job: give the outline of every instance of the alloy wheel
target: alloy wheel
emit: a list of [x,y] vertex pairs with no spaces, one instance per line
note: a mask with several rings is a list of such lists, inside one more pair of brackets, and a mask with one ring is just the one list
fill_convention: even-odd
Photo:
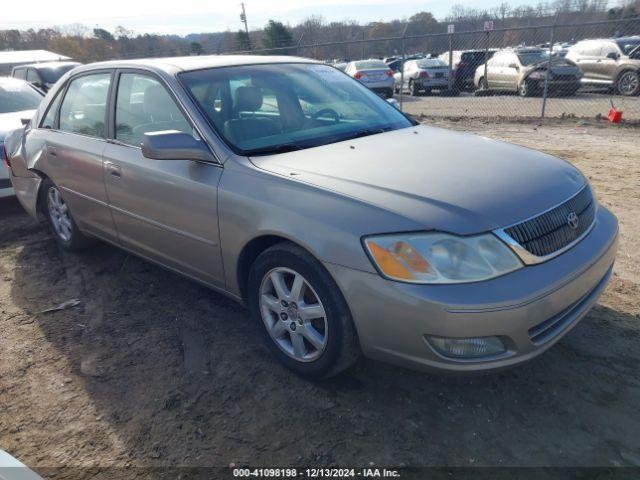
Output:
[[68,211],[68,207],[60,194],[59,189],[52,187],[48,189],[47,198],[47,205],[50,218],[55,232],[60,238],[66,242],[71,240],[73,229],[72,221]]
[[328,325],[325,309],[319,297],[313,288],[303,276],[291,269],[281,267],[270,270],[262,279],[259,294],[259,306],[262,319],[269,335],[276,345],[287,355],[295,360],[302,362],[311,362],[320,357],[326,348],[327,344]]
[[620,78],[618,82],[618,88],[619,92],[623,95],[631,95],[635,94],[638,90],[640,86],[640,75],[634,72],[625,72]]

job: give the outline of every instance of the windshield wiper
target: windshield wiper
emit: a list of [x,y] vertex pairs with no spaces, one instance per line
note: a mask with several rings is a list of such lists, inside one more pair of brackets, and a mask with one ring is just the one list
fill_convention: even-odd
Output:
[[307,147],[292,143],[287,143],[283,144],[255,149],[245,151],[244,153],[249,156],[266,155],[273,154],[284,153],[301,150]]
[[351,140],[354,139],[373,135],[386,132],[387,131],[392,130],[392,127],[384,127],[380,128],[371,128],[359,130],[342,138],[341,141]]

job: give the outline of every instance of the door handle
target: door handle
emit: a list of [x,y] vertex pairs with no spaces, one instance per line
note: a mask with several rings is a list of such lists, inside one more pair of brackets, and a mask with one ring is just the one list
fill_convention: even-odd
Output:
[[110,162],[105,162],[105,167],[108,174],[114,177],[120,178],[121,176],[121,167],[118,165],[114,164]]
[[58,156],[57,155],[57,151],[55,147],[49,146],[47,148],[48,154],[54,157]]

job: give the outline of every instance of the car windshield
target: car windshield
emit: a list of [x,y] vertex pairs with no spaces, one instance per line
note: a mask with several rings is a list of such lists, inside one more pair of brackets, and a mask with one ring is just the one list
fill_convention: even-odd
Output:
[[352,78],[330,66],[317,64],[266,64],[207,69],[179,74],[181,80],[217,132],[235,152],[246,155],[263,155],[315,147],[336,142],[411,126],[411,121],[395,108]]
[[423,59],[416,61],[417,66],[420,68],[429,68],[447,66],[447,65],[443,60],[436,58],[432,59]]
[[626,39],[618,41],[618,45],[622,51],[625,55],[629,55],[640,46],[640,38],[636,39]]
[[39,72],[43,80],[47,83],[53,84],[59,79],[67,72],[72,69],[78,65],[72,64],[68,65],[49,67],[39,69]]
[[17,79],[8,78],[0,80],[0,113],[8,113],[36,109],[43,97],[43,96],[25,82]]
[[358,61],[354,62],[354,65],[357,70],[378,69],[388,69],[387,65],[381,60],[367,60],[365,61]]
[[518,53],[518,57],[522,65],[525,66],[531,65],[545,61],[548,61],[549,55],[548,51],[544,50],[538,51],[524,52]]

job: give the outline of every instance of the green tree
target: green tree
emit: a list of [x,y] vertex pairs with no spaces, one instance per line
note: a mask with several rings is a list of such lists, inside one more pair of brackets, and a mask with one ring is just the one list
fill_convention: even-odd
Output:
[[268,24],[265,26],[263,34],[263,44],[266,49],[268,49],[268,53],[288,54],[289,50],[281,47],[291,47],[293,44],[293,38],[291,33],[283,23],[272,20],[269,20]]
[[108,43],[114,43],[115,39],[113,35],[108,31],[104,29],[100,28],[95,28],[93,31],[93,36],[98,39],[104,40]]
[[251,44],[249,35],[243,30],[238,30],[236,35],[237,49],[234,50],[244,51],[251,50]]
[[194,42],[196,41],[190,43],[190,51],[192,55],[200,55],[203,53],[203,49],[202,45],[198,42]]

